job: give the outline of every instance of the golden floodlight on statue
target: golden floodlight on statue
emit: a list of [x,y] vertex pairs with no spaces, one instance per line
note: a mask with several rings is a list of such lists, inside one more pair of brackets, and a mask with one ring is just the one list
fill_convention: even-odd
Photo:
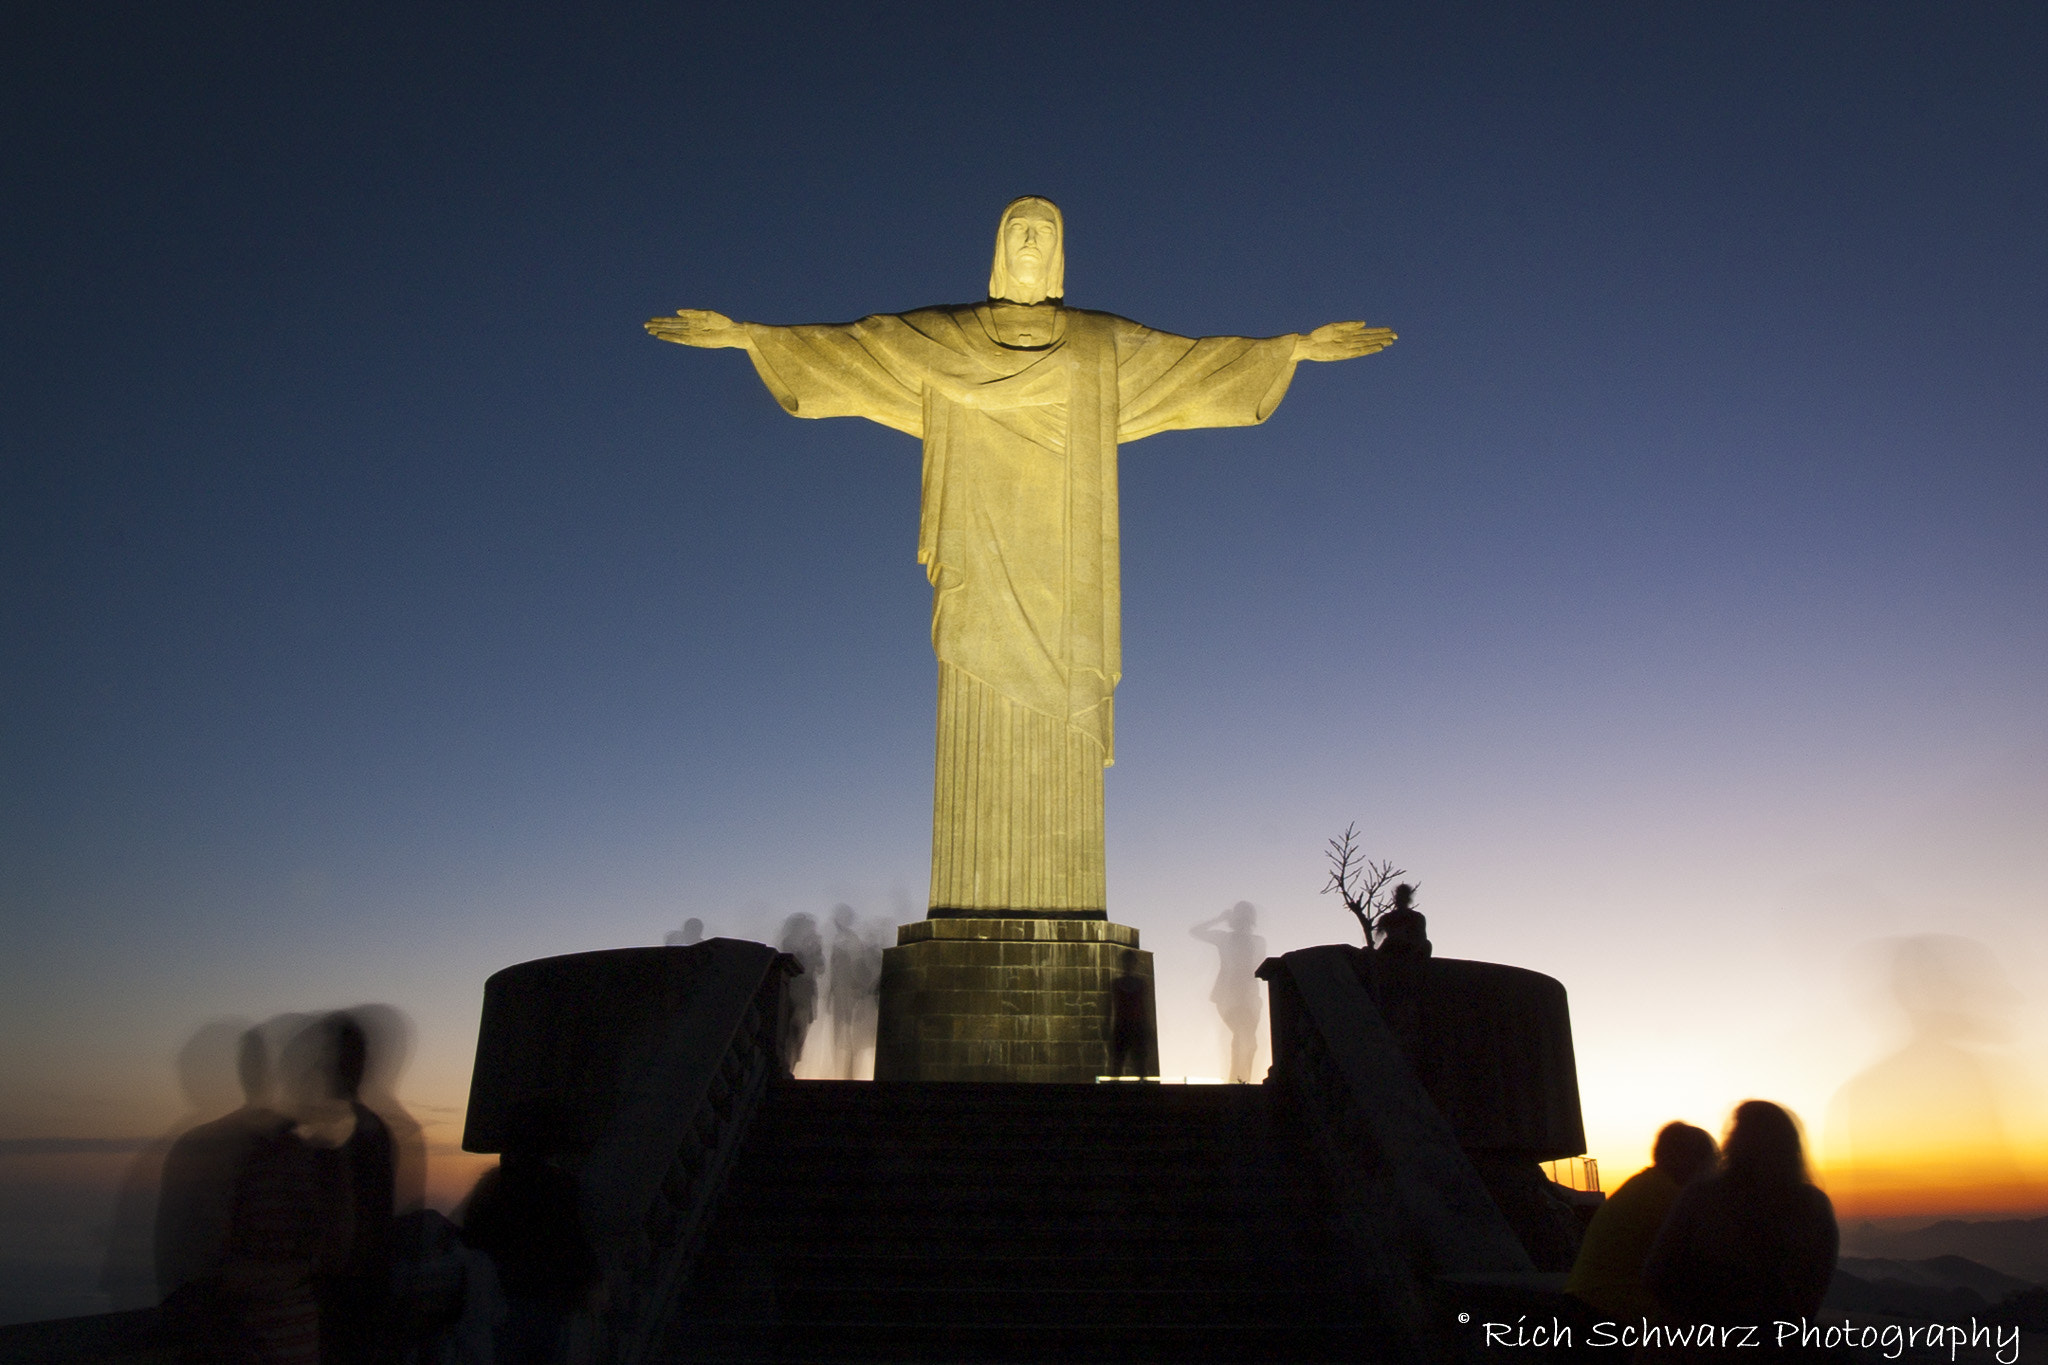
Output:
[[[1020,197],[1002,212],[986,300],[832,324],[770,326],[691,308],[645,323],[649,334],[687,347],[744,349],[769,392],[796,417],[865,417],[923,441],[923,475],[918,557],[933,587],[932,641],[940,668],[929,919],[903,927],[884,961],[877,1080],[1088,1080],[1110,1067],[1118,979],[1152,975],[1135,930],[1107,921],[1102,770],[1113,761],[1113,693],[1121,675],[1117,458],[1119,445],[1167,430],[1259,424],[1278,406],[1300,361],[1341,361],[1379,352],[1396,339],[1393,331],[1345,321],[1275,338],[1183,337],[1064,303],[1065,229],[1059,208],[1042,197]],[[1156,1057],[1126,1058],[1144,1074],[1157,1073]],[[1152,1037],[1148,987],[1143,1034]]]

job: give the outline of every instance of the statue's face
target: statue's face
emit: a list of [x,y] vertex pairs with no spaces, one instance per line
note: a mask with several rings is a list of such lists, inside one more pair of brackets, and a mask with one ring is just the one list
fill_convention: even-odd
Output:
[[1006,269],[1012,281],[1029,286],[1042,286],[1047,282],[1057,248],[1057,223],[1042,209],[1027,204],[1005,220],[1003,237]]

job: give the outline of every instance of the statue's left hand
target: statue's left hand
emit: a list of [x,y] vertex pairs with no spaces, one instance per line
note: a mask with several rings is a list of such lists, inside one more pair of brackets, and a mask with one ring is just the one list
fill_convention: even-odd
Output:
[[1340,361],[1371,354],[1384,349],[1398,339],[1392,329],[1370,326],[1357,320],[1326,324],[1307,334],[1296,337],[1295,356],[1296,361]]
[[702,348],[738,348],[747,346],[747,332],[727,316],[710,310],[682,309],[674,316],[649,319],[643,326],[649,333],[657,338],[679,344]]

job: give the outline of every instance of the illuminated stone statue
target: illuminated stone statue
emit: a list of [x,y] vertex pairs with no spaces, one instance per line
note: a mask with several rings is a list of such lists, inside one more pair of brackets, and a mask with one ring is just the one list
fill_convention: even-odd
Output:
[[828,325],[769,326],[692,308],[645,324],[651,335],[688,346],[746,349],[763,383],[788,412],[801,417],[865,417],[923,440],[922,507],[918,556],[934,588],[932,636],[940,672],[930,908],[933,917],[1105,918],[1102,770],[1113,760],[1112,694],[1121,674],[1117,447],[1168,430],[1261,423],[1283,398],[1297,362],[1342,360],[1380,351],[1395,339],[1392,331],[1347,321],[1275,338],[1189,338],[1152,330],[1116,315],[1064,307],[1064,224],[1057,206],[1033,196],[1011,202],[1000,219],[987,300]]

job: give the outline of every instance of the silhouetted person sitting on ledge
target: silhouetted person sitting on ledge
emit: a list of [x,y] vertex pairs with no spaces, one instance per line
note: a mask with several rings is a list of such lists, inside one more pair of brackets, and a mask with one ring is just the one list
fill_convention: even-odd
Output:
[[1395,888],[1391,907],[1374,920],[1375,945],[1356,959],[1359,970],[1386,1023],[1426,1086],[1432,1082],[1435,1059],[1424,1036],[1422,998],[1430,968],[1432,946],[1428,938],[1426,917],[1414,907],[1415,887],[1404,882]]
[[508,1312],[496,1332],[494,1365],[542,1365],[564,1358],[570,1317],[590,1301],[599,1283],[598,1265],[580,1220],[578,1184],[574,1175],[549,1160],[566,1126],[559,1104],[532,1100],[514,1111],[500,1165],[482,1176],[468,1198],[462,1219],[464,1240],[492,1259]]
[[1653,1149],[1653,1165],[1631,1176],[1603,1202],[1590,1223],[1565,1289],[1599,1313],[1615,1320],[1656,1315],[1659,1307],[1643,1280],[1645,1263],[1655,1239],[1685,1186],[1712,1169],[1717,1153],[1713,1138],[1704,1129],[1674,1121],[1660,1130]]
[[1837,1261],[1838,1231],[1830,1201],[1808,1178],[1799,1129],[1791,1114],[1769,1101],[1749,1100],[1737,1107],[1723,1148],[1720,1172],[1690,1184],[1679,1196],[1651,1250],[1643,1278],[1672,1323],[1769,1323],[1814,1316],[1819,1310]]
[[1376,950],[1383,955],[1394,958],[1411,957],[1425,959],[1431,955],[1432,947],[1426,935],[1426,918],[1412,907],[1416,888],[1403,882],[1394,889],[1391,908],[1379,917],[1375,925],[1379,938]]

